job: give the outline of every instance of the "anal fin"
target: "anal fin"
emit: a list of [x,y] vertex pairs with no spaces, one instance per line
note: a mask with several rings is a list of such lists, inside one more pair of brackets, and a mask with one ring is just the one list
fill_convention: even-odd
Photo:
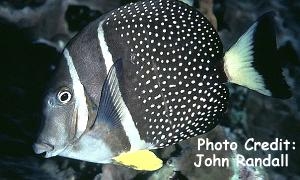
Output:
[[162,160],[157,157],[154,153],[148,150],[138,150],[136,151],[131,151],[124,153],[122,153],[118,156],[113,158],[113,159],[115,162],[115,163],[127,166],[137,170],[152,171],[156,170],[161,168],[163,164]]

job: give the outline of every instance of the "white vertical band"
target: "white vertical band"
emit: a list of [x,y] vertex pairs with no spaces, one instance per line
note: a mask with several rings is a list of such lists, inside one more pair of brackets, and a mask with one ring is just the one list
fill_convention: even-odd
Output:
[[107,75],[110,69],[113,65],[113,59],[111,53],[109,51],[107,44],[105,40],[103,28],[103,22],[105,21],[101,21],[99,24],[97,31],[98,33],[99,44],[101,49],[102,53],[106,68],[107,72]]
[[85,130],[87,126],[88,118],[88,109],[86,101],[86,98],[83,85],[82,85],[75,67],[71,56],[70,55],[68,50],[66,48],[63,53],[67,61],[67,66],[68,64],[69,71],[72,81],[75,104],[75,111],[77,111],[77,126],[76,137],[80,137]]
[[[132,117],[129,110],[126,105],[122,98],[121,97],[122,101],[122,119],[120,120],[123,128],[128,138],[131,145],[131,150],[136,150],[146,148],[151,146],[153,145],[148,144],[143,140],[141,140],[139,132],[136,126],[135,125]],[[111,53],[109,51],[107,44],[105,40],[103,28],[103,22],[105,21],[101,21],[97,30],[98,31],[98,35],[99,43],[102,53],[106,68],[107,72],[108,73],[114,63],[112,57]],[[119,89],[116,91],[120,91]]]

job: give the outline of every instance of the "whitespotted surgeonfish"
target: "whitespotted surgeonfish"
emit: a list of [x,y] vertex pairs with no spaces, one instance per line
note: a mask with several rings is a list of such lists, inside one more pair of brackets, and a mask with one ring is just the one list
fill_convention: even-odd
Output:
[[217,32],[206,18],[195,8],[176,0],[148,0],[126,5],[110,12],[91,23],[70,41],[63,51],[60,63],[47,90],[44,103],[44,120],[37,140],[33,147],[36,153],[46,153],[45,157],[62,156],[97,163],[117,163],[140,170],[156,170],[162,166],[162,162],[150,149],[162,148],[205,133],[211,130],[219,123],[227,108],[229,95],[226,83],[234,83],[248,88],[265,95],[283,99],[291,97],[291,93],[287,84],[284,79],[277,55],[277,49],[273,13],[268,13],[259,18],[239,39],[228,51],[224,53],[222,44]]

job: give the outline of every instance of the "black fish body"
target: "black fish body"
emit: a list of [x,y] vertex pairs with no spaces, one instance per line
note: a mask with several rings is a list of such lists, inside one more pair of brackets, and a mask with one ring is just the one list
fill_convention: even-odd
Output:
[[199,12],[178,1],[146,1],[126,6],[116,10],[103,22],[104,36],[113,60],[121,60],[123,65],[120,82],[122,96],[133,117],[135,124],[139,130],[142,138],[158,147],[163,147],[194,136],[205,133],[217,125],[227,106],[228,91],[224,83],[224,70],[217,66],[222,62],[223,50],[219,36],[207,19]]
[[[255,23],[248,30],[231,49],[224,53],[222,44],[216,31],[206,18],[196,9],[176,0],[147,0],[121,7],[101,17],[89,25],[68,44],[63,53],[62,62],[53,80],[45,101],[45,109],[46,123],[34,148],[37,153],[46,152],[47,157],[58,155],[99,163],[116,162],[142,170],[154,170],[160,167],[162,162],[146,149],[162,148],[186,139],[208,132],[218,124],[227,108],[229,92],[225,84],[229,82],[242,85],[265,95],[281,98],[288,98],[291,94],[281,72],[281,68],[276,60],[276,38],[271,12],[264,15]],[[143,157],[147,157],[150,161],[142,161]]]

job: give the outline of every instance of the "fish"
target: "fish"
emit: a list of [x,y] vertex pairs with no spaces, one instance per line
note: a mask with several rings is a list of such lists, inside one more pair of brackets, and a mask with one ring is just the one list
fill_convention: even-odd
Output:
[[282,74],[282,69],[277,54],[276,34],[274,12],[268,12],[260,17],[237,41],[229,50],[224,51],[221,40],[217,32],[207,19],[195,8],[176,0],[146,0],[125,5],[102,16],[89,24],[68,43],[62,52],[60,63],[49,84],[44,100],[43,111],[44,119],[35,144],[32,149],[38,154],[44,153],[46,158],[59,156],[97,163],[112,163],[127,166],[138,170],[153,171],[162,167],[163,161],[154,154],[151,150],[165,147],[208,132],[218,125],[226,112],[229,98],[228,83],[237,84],[267,96],[283,99],[291,97],[291,91]]

